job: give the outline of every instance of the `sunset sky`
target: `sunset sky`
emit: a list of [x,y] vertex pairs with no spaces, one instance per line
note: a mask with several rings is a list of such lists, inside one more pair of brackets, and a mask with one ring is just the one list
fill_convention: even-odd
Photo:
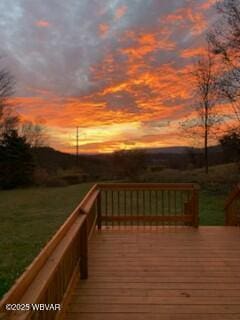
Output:
[[17,88],[14,100],[18,113],[25,119],[44,123],[48,130],[50,145],[60,150],[74,152],[76,126],[79,126],[80,138],[80,152],[108,152],[118,149],[171,146],[188,144],[179,130],[179,122],[191,112],[191,100],[193,85],[189,74],[194,60],[203,50],[205,30],[215,19],[215,0],[0,0],[0,36],[1,42],[0,53],[3,57],[2,61],[16,78]]

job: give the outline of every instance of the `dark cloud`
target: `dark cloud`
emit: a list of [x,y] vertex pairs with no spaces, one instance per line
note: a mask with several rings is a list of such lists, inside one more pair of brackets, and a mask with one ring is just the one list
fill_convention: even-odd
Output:
[[[167,15],[185,6],[191,6],[193,2],[178,0],[161,1],[157,0],[144,1],[140,0],[108,0],[104,1],[90,0],[71,0],[67,1],[51,0],[34,1],[30,0],[2,0],[0,4],[0,17],[1,25],[0,34],[2,51],[8,56],[8,64],[12,65],[19,84],[19,93],[29,94],[28,86],[46,89],[64,95],[70,95],[82,92],[94,87],[90,70],[91,66],[104,59],[109,52],[113,53],[119,49],[136,45],[137,37],[142,33],[155,32],[159,29],[160,36],[161,24]],[[146,60],[149,60],[149,67],[154,67],[154,64],[159,64],[167,60],[173,59],[173,52],[168,54],[163,50],[156,49],[151,53],[152,57],[146,56]],[[135,32],[136,39],[126,38],[120,42],[119,39],[126,29]],[[99,26],[104,23],[109,29],[105,37],[100,37]],[[121,19],[116,19],[116,9],[126,7],[125,11]],[[117,63],[122,64],[127,57],[118,54],[114,57]],[[112,74],[105,77],[119,78],[119,74],[112,70]],[[180,33],[177,29],[178,38],[184,39],[184,30]],[[176,42],[176,36],[173,31],[172,38]],[[198,1],[199,5],[203,1]]]

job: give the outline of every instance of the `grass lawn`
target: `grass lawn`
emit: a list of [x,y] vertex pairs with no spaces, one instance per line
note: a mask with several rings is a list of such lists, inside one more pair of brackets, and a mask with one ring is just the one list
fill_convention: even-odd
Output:
[[[75,207],[83,197],[87,190],[90,188],[91,184],[83,184],[79,185],[57,188],[36,188],[7,191],[0,191],[0,297],[7,291],[14,281],[23,271],[26,266],[30,263],[40,250]],[[200,221],[201,225],[223,225],[224,219],[223,206],[227,195],[218,192],[208,191],[201,191],[200,198]]]
[[0,191],[0,298],[6,290],[7,291],[16,278],[22,273],[25,268],[33,259],[71,212],[75,208],[86,192],[90,188],[91,184],[82,184],[60,188],[39,188],[23,189],[7,191]]
[[207,226],[218,226],[224,225],[224,205],[226,200],[228,196],[228,193],[224,192],[204,190],[203,189],[200,193],[199,203],[200,219],[200,225]]

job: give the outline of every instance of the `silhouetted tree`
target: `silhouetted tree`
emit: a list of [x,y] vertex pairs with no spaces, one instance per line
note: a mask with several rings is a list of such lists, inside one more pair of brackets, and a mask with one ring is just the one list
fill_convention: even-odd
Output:
[[[9,98],[14,94],[15,81],[13,77],[6,69],[2,68],[0,71],[0,173],[0,188],[12,188],[28,184],[32,181],[34,164],[30,146],[24,134],[21,137],[20,130],[20,124],[18,116],[13,113]],[[37,133],[35,133],[35,142],[40,131],[34,128]]]
[[41,123],[34,123],[30,121],[25,121],[27,122],[22,123],[20,133],[21,131],[21,135],[25,137],[27,143],[33,148],[37,148],[46,146],[47,142],[47,136],[46,131],[44,127]]
[[185,132],[189,135],[195,136],[198,140],[200,136],[203,137],[204,152],[205,166],[205,172],[208,173],[209,161],[208,156],[209,138],[213,128],[217,124],[221,121],[221,117],[215,113],[215,106],[217,101],[215,72],[214,57],[208,45],[208,49],[205,55],[201,56],[195,64],[193,74],[193,78],[195,82],[195,95],[194,99],[195,103],[195,116],[182,122],[181,125]]
[[0,136],[2,136],[6,133],[10,133],[13,130],[18,130],[19,128],[19,123],[20,123],[18,115],[16,115],[11,111],[13,110],[9,109],[6,108],[3,113],[2,120],[1,118],[0,125]]
[[15,81],[13,77],[9,72],[9,71],[4,68],[0,68],[0,135],[7,131],[12,131],[10,130],[16,129],[18,122],[18,117],[12,113],[9,100],[10,98],[14,93],[15,85]]
[[221,97],[232,104],[237,119],[240,123],[240,0],[224,0],[218,2],[217,7],[219,15],[219,18],[208,34],[208,38],[213,49],[214,54],[220,58],[221,67],[222,71],[218,80],[218,89]]
[[220,139],[220,143],[222,147],[224,154],[225,159],[228,161],[239,162],[240,160],[240,132],[231,132],[225,135]]
[[186,150],[187,160],[193,168],[201,167],[203,164],[202,153],[199,152],[198,149],[192,148],[187,148]]
[[0,187],[4,189],[8,189],[30,184],[32,180],[34,165],[29,143],[28,145],[24,137],[20,137],[17,130],[12,130],[7,132],[4,132],[0,142],[0,173],[1,171],[0,180]]
[[135,181],[139,179],[140,174],[144,171],[146,164],[146,156],[144,152],[140,150],[121,150],[113,153],[113,163],[114,171],[116,174],[118,178],[131,179],[129,180]]
[[5,107],[9,106],[9,98],[13,95],[14,91],[15,81],[13,77],[6,69],[2,68],[1,70],[0,68],[0,120],[2,116]]

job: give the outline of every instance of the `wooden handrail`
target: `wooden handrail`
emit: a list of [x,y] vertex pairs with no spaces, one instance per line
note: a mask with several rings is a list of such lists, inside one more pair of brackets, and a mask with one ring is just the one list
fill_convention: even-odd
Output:
[[142,190],[151,189],[156,190],[154,189],[161,190],[191,190],[195,189],[199,190],[199,186],[198,184],[188,183],[100,183],[97,185],[99,189],[103,190],[110,189],[116,189],[120,190],[121,189],[130,190],[134,189],[135,190]]
[[100,192],[100,190],[97,190],[93,189],[91,194],[88,198],[88,201],[84,203],[85,204],[81,206],[81,211],[86,214],[90,214],[89,213],[95,202]]
[[233,191],[230,194],[225,204],[225,225],[229,226],[233,226],[240,225],[240,218],[237,216],[236,203],[240,198],[240,184],[237,184]]
[[88,192],[80,203],[74,211],[78,211],[80,209],[84,210],[86,206],[87,206],[89,201],[92,197],[95,192],[99,190],[97,184],[95,184]]

